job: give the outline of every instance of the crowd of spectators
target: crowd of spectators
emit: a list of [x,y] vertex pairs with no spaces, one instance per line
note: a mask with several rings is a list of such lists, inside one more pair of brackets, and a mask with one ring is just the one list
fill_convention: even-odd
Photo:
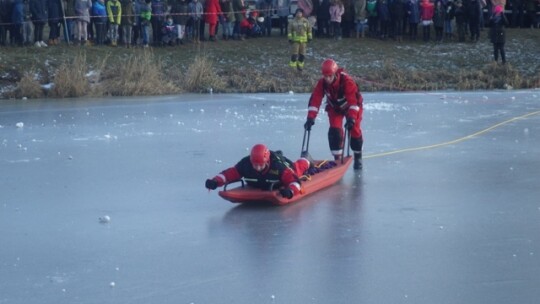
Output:
[[[241,0],[0,0],[0,45],[45,47],[62,43],[79,45],[142,46],[174,45],[204,41],[234,40],[275,35],[287,36],[287,24],[297,6],[301,8],[313,27],[315,38],[331,38],[368,37],[385,40],[391,38],[399,42],[404,39],[431,41],[478,41],[480,31],[489,19],[495,6],[503,5],[511,27],[529,27],[538,28],[540,24],[540,0],[258,0],[252,3]],[[417,36],[420,27],[422,36]],[[43,38],[48,33],[48,40]]]

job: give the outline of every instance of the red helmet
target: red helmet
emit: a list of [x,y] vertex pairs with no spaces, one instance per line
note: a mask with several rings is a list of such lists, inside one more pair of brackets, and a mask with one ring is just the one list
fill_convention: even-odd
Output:
[[250,155],[250,160],[252,165],[255,170],[260,171],[261,171],[266,167],[270,160],[270,152],[268,148],[263,144],[256,144],[252,149]]
[[337,63],[334,60],[330,59],[326,59],[322,64],[321,68],[323,76],[330,76],[336,74],[338,67]]

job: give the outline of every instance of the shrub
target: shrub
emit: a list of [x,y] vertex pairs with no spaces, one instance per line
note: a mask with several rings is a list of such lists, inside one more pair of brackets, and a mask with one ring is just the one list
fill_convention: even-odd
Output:
[[40,98],[44,96],[44,92],[39,82],[36,78],[37,73],[32,69],[31,71],[25,72],[18,83],[14,93],[15,98],[21,98],[25,97],[30,98]]
[[73,61],[61,64],[54,77],[54,85],[49,92],[49,97],[61,98],[72,97],[80,97],[89,95],[91,87],[86,76],[87,70],[87,64],[86,55],[80,52],[73,60]]

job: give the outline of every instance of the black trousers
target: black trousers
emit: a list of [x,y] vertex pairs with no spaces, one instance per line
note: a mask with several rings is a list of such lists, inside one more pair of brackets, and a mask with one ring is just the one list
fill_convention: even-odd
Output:
[[501,55],[502,63],[505,64],[506,62],[504,45],[505,43],[503,42],[501,43],[493,43],[493,49],[494,59],[497,63],[498,59],[498,55],[500,54]]

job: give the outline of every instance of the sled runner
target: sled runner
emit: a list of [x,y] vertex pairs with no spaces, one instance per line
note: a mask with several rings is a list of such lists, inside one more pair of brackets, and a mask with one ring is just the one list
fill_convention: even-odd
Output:
[[332,185],[341,179],[352,162],[353,156],[346,156],[343,160],[331,161],[320,160],[315,162],[314,168],[309,169],[308,174],[301,177],[302,190],[301,194],[296,195],[289,199],[282,197],[279,193],[279,189],[265,190],[257,189],[246,185],[243,181],[241,186],[228,190],[226,185],[223,190],[218,193],[224,199],[234,203],[269,203],[277,205],[285,205],[299,200],[309,195]]

